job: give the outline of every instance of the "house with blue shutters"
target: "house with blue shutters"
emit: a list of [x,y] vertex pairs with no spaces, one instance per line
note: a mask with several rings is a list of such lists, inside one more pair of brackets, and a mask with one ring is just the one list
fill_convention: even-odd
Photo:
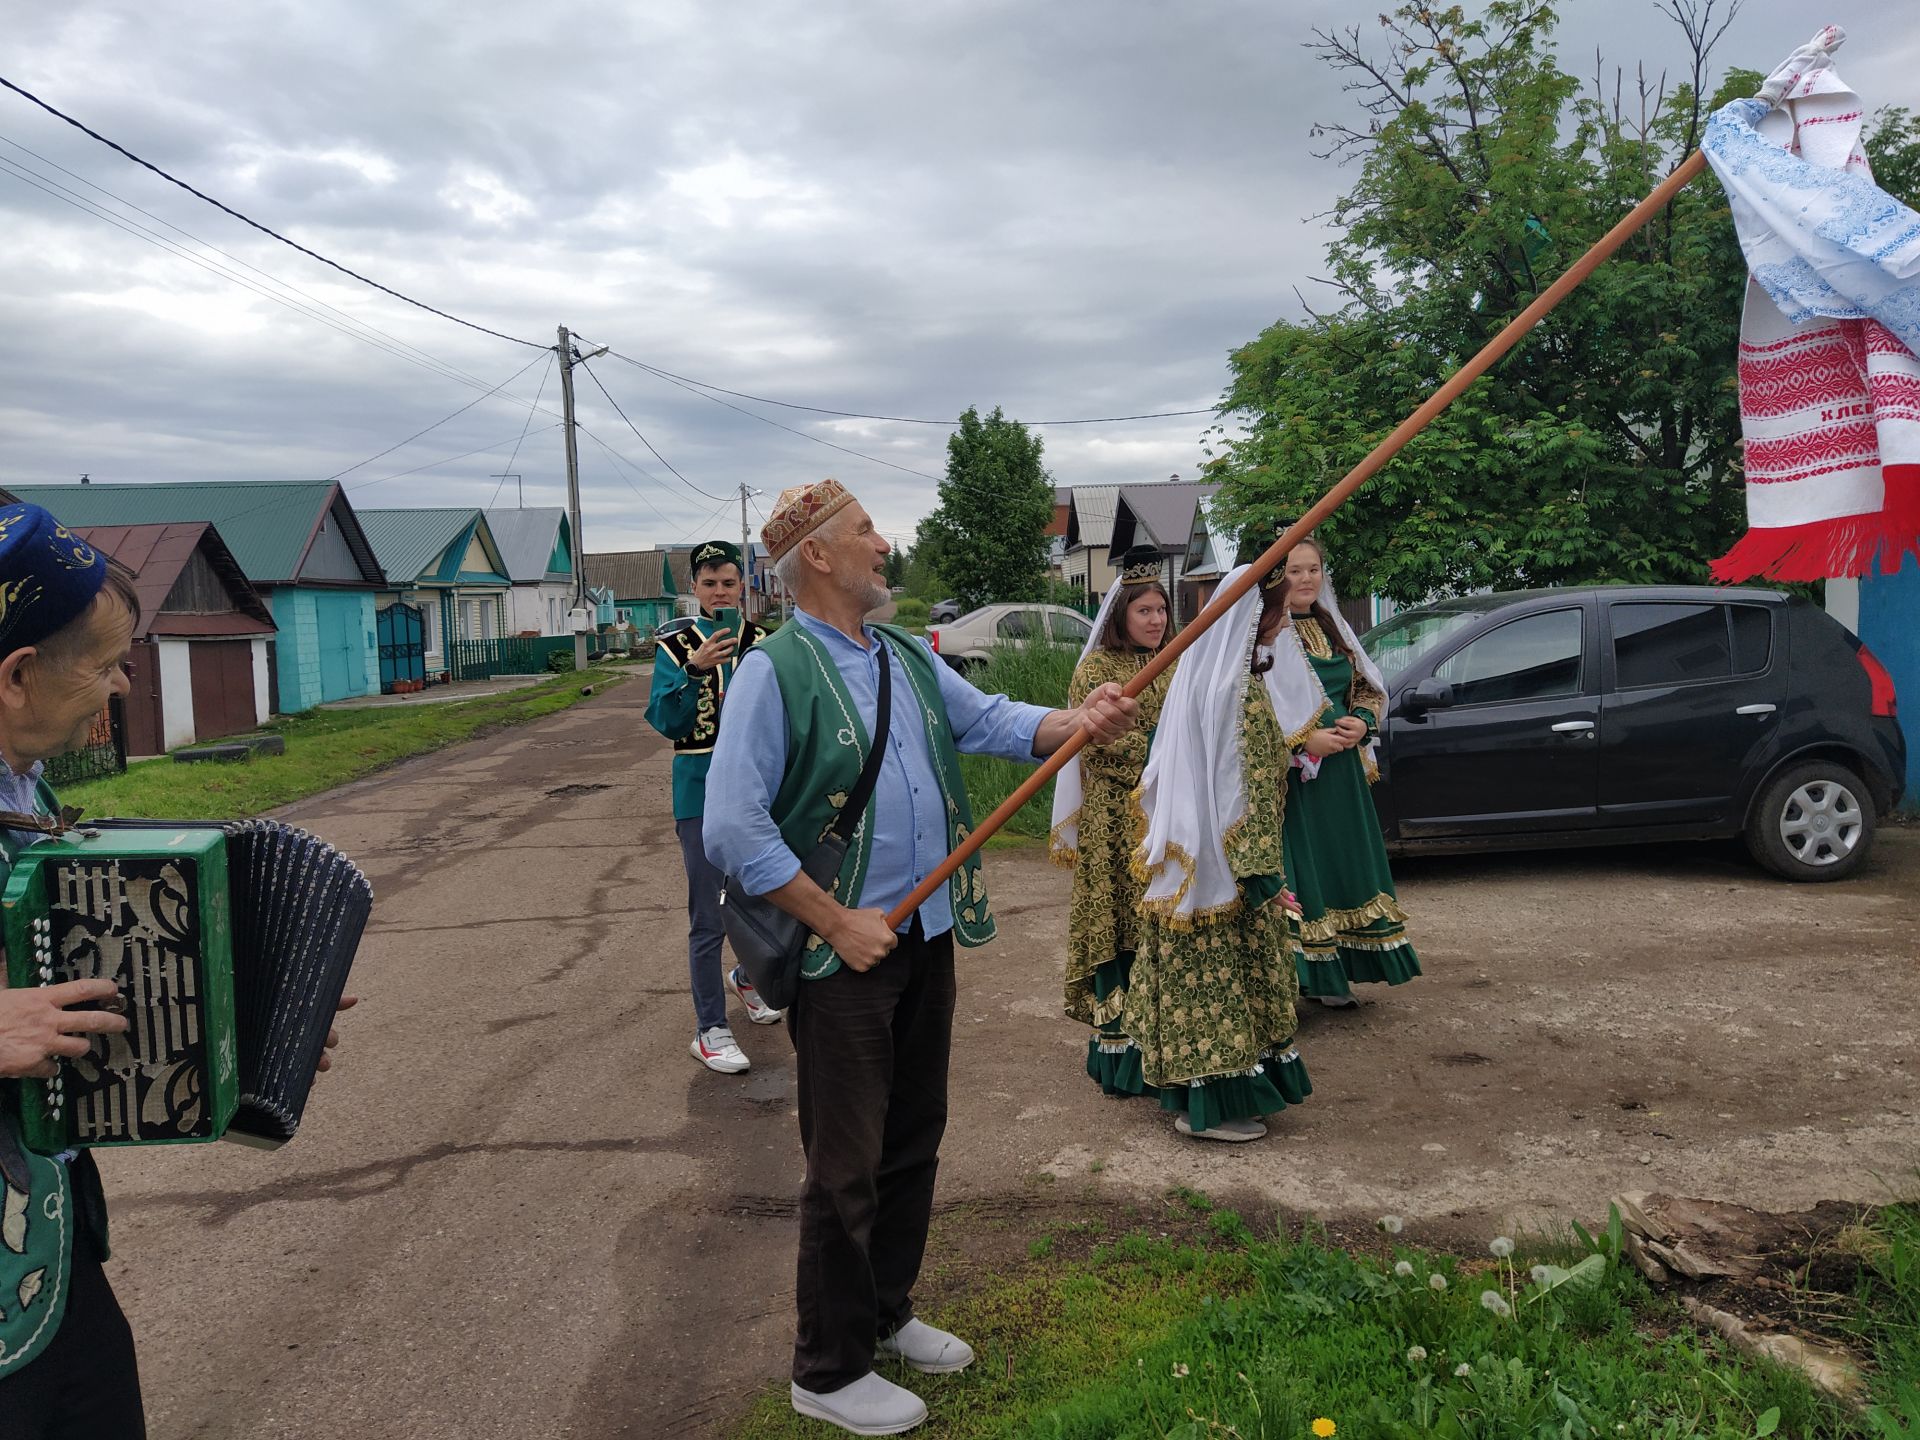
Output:
[[374,599],[387,582],[342,486],[330,481],[303,482],[220,482],[17,485],[9,488],[19,499],[43,506],[68,526],[122,526],[208,522],[214,525],[247,579],[267,600],[276,629],[268,668],[269,704],[276,713],[294,713],[328,701],[379,692]]
[[379,604],[405,603],[421,611],[427,674],[450,670],[449,641],[492,641],[514,632],[509,627],[510,576],[484,511],[471,508],[367,509],[360,512],[362,526],[388,580]]

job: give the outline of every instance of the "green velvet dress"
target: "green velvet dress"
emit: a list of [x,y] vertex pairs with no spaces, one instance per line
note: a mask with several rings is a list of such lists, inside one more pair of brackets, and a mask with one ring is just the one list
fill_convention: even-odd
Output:
[[1238,881],[1238,896],[1212,913],[1177,914],[1150,904],[1140,908],[1136,953],[1119,1021],[1138,1060],[1143,1093],[1155,1093],[1163,1110],[1186,1113],[1190,1128],[1198,1133],[1230,1119],[1254,1119],[1303,1102],[1312,1085],[1294,1042],[1300,956],[1297,926],[1283,878],[1283,822],[1289,757],[1263,684],[1249,683],[1241,721],[1242,759],[1248,803],[1246,814],[1223,837],[1226,857]]
[[[1398,902],[1370,788],[1375,775],[1362,747],[1323,757],[1316,779],[1306,780],[1298,768],[1289,770],[1284,831],[1286,872],[1301,905],[1300,989],[1305,996],[1350,998],[1352,983],[1401,984],[1421,974],[1417,956],[1406,935],[1406,916]],[[1386,700],[1331,643],[1311,615],[1292,619],[1332,708],[1317,723],[1328,727],[1344,716],[1355,715],[1374,729]]]
[[[1171,666],[1137,698],[1139,709],[1135,728],[1112,745],[1084,747],[1080,753],[1083,798],[1076,821],[1078,846],[1069,850],[1057,834],[1049,846],[1056,862],[1074,867],[1064,1001],[1066,1015],[1091,1027],[1086,1060],[1087,1073],[1109,1095],[1129,1096],[1146,1093],[1139,1053],[1122,1027],[1120,1018],[1136,947],[1141,883],[1130,866],[1138,838],[1133,797],[1146,762],[1150,737],[1175,669]],[[1126,685],[1147,661],[1148,652],[1119,653],[1097,649],[1077,667],[1070,686],[1069,704],[1078,706],[1099,685],[1110,682]]]

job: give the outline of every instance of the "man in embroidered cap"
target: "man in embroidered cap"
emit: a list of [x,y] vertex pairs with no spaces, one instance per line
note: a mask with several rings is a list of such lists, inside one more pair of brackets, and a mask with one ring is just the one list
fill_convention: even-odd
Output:
[[[17,1129],[19,1078],[51,1078],[59,1062],[86,1056],[93,1036],[126,1032],[125,1006],[113,981],[101,979],[10,989],[0,962],[0,1316],[0,1438],[13,1440],[143,1440],[145,1428],[132,1335],[101,1266],[107,1252],[105,1200],[90,1150],[47,1158],[26,1150]],[[0,507],[0,886],[20,849],[62,828],[57,800],[40,776],[43,761],[85,742],[95,717],[129,687],[125,665],[140,608],[130,578],[35,505]]]
[[[896,933],[885,917],[973,828],[958,760],[961,751],[1030,762],[1051,753],[1079,729],[1105,744],[1129,730],[1136,708],[1108,683],[1073,710],[1050,710],[978,692],[907,631],[862,619],[889,597],[882,570],[890,548],[858,501],[835,480],[783,491],[762,534],[780,581],[797,602],[793,620],[748,653],[733,680],[708,782],[707,853],[747,893],[767,896],[811,929],[799,995],[787,1013],[797,1061],[800,1130],[807,1161],[796,1290],[798,1321],[791,1394],[795,1410],[864,1435],[912,1429],[928,1414],[918,1396],[874,1373],[876,1357],[932,1374],[960,1370],[974,1359],[967,1344],[914,1318],[911,1294],[924,1251],[947,1105],[947,1075],[955,992],[953,944],[982,945],[995,932],[978,863],[968,863]],[[883,747],[877,783],[831,894],[800,872],[801,857],[831,825],[875,743]],[[873,736],[883,665],[890,696],[886,734]]]
[[647,719],[654,729],[673,742],[672,797],[675,824],[688,881],[689,971],[697,1029],[689,1051],[709,1069],[726,1074],[745,1072],[751,1065],[727,1024],[726,991],[730,988],[745,1007],[750,1022],[764,1025],[778,1023],[782,1013],[766,1005],[738,965],[722,974],[723,931],[717,902],[722,878],[706,857],[702,834],[708,772],[727,690],[742,654],[762,633],[741,615],[742,571],[740,547],[724,540],[711,540],[695,547],[688,559],[699,615],[676,618],[659,628]]

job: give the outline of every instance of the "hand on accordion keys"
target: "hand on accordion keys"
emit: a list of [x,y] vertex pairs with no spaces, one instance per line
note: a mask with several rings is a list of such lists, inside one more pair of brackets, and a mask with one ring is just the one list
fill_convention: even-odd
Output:
[[[316,1073],[324,1073],[332,1069],[332,1057],[328,1052],[337,1049],[340,1044],[340,1035],[337,1027],[330,1027],[322,1053],[316,1066]],[[336,1013],[343,1013],[356,1005],[360,997],[347,995],[341,998],[336,1008]]]
[[75,1009],[74,1005],[125,1004],[112,981],[93,979],[16,989],[7,988],[5,966],[0,964],[0,1078],[51,1078],[56,1072],[55,1058],[73,1059],[89,1054],[93,1035],[123,1033],[130,1027],[126,1016],[111,1009]]

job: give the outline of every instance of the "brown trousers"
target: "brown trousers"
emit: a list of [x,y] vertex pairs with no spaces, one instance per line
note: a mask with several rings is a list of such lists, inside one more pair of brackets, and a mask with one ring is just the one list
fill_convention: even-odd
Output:
[[792,1377],[801,1387],[821,1394],[841,1389],[872,1370],[876,1342],[914,1317],[910,1293],[921,1266],[930,1219],[940,1145],[947,1118],[948,1064],[956,993],[952,933],[928,941],[917,919],[894,951],[867,973],[844,968],[820,980],[805,980],[787,1016],[797,1054],[799,1117],[807,1170],[803,1194],[796,1292],[798,1323]]

